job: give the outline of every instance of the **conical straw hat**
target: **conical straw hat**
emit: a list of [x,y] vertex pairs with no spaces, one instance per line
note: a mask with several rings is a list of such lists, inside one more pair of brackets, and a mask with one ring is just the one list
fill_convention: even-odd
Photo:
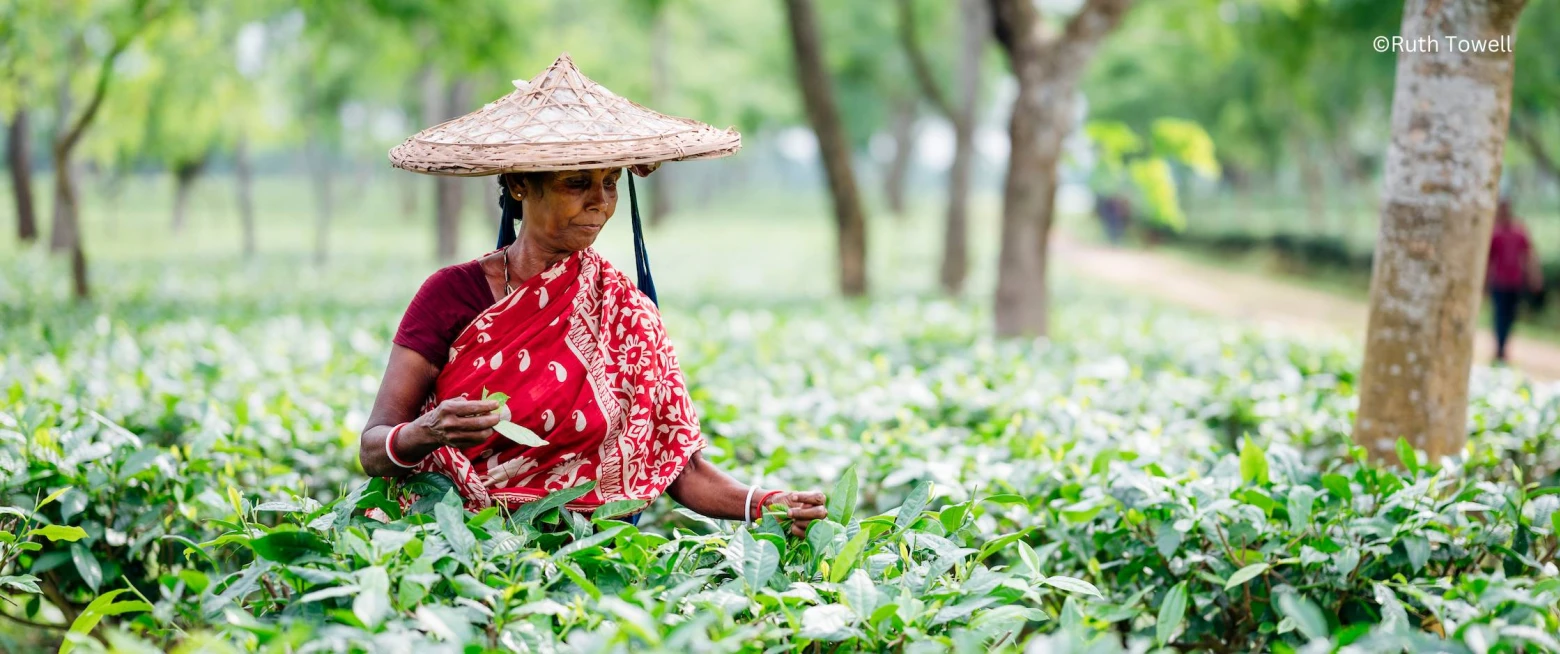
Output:
[[616,167],[672,161],[723,157],[734,153],[741,147],[741,135],[732,129],[720,130],[699,121],[661,114],[621,97],[581,74],[567,54],[563,54],[548,68],[529,82],[515,81],[516,90],[477,111],[421,131],[390,151],[392,165],[418,173],[457,176],[478,176],[502,173]]

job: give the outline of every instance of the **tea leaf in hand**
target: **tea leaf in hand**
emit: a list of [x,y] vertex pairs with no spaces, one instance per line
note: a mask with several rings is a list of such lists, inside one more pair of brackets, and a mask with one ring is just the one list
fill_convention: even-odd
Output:
[[531,447],[539,447],[544,446],[548,443],[529,429],[510,421],[502,421],[495,425],[494,430],[517,443]]

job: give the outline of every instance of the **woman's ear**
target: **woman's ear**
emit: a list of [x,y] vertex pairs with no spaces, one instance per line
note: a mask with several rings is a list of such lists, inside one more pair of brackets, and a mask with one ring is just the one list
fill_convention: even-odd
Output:
[[506,173],[503,177],[506,188],[512,199],[516,201],[523,201],[526,192],[523,176],[511,173]]

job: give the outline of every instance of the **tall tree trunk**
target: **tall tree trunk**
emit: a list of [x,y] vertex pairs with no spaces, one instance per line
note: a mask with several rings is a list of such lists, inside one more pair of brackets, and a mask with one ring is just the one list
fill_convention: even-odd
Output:
[[851,164],[850,146],[836,109],[830,82],[824,63],[815,11],[811,0],[785,0],[796,71],[809,121],[817,137],[833,201],[838,239],[840,290],[845,296],[860,296],[866,293],[868,284],[866,266],[867,243],[866,222]]
[[187,223],[189,199],[195,183],[202,174],[210,154],[202,154],[197,158],[178,162],[173,168],[175,194],[172,212],[172,231],[176,234],[182,233]]
[[[1380,229],[1373,273],[1365,358],[1359,385],[1360,403],[1353,438],[1378,460],[1395,460],[1394,445],[1400,436],[1435,460],[1463,451],[1467,434],[1467,393],[1480,295],[1497,195],[1510,106],[1513,71],[1512,51],[1463,53],[1444,46],[1437,52],[1404,53],[1398,56],[1392,114],[1392,138],[1386,159]],[[1406,41],[1452,34],[1475,39],[1510,38],[1524,0],[1407,0],[1400,34]]]
[[13,115],[8,129],[7,146],[7,161],[10,171],[17,218],[17,237],[21,243],[34,243],[38,236],[31,177],[30,132],[28,124],[28,112],[26,107],[19,107]]
[[1063,140],[1073,128],[1076,85],[1103,38],[1118,24],[1133,0],[1088,0],[1067,23],[1062,34],[1049,38],[1041,28],[1041,17],[1032,0],[991,0],[996,37],[1005,50],[1019,86],[1010,121],[1010,153],[1004,190],[998,284],[995,301],[995,326],[998,337],[1043,336],[1048,328],[1047,250],[1057,187],[1057,169]]
[[[459,240],[459,221],[463,206],[463,192],[467,187],[461,177],[441,176],[437,178],[435,198],[436,220],[436,260],[442,264],[452,263],[457,255]],[[446,117],[454,117],[465,110],[470,92],[470,83],[465,78],[451,79],[447,87],[444,106]]]
[[991,20],[984,0],[961,0],[962,32],[959,68],[959,96],[962,103],[952,118],[955,136],[954,156],[949,171],[949,191],[939,278],[942,290],[949,295],[958,295],[962,293],[968,270],[968,208],[974,153],[974,134],[980,90],[981,61]]
[[322,137],[315,135],[306,147],[305,152],[314,185],[315,205],[316,210],[313,259],[316,266],[324,267],[329,255],[329,233],[334,211],[334,196],[332,150]]
[[894,100],[890,129],[895,149],[885,173],[884,186],[887,207],[892,214],[902,219],[906,217],[906,184],[912,158],[915,137],[916,107],[917,103],[915,97],[908,94]]
[[[72,71],[79,67],[82,59],[83,45],[78,37],[67,49],[67,67],[56,90],[56,116],[54,130],[54,141],[56,145],[64,139],[70,128],[69,121],[74,109],[71,82]],[[50,252],[55,253],[70,252],[71,240],[75,234],[75,226],[65,224],[71,219],[66,216],[69,207],[75,207],[74,197],[68,200],[60,195],[67,186],[73,191],[75,186],[67,184],[62,185],[57,175],[54,187],[52,217],[50,236]],[[59,162],[55,161],[55,169],[59,170]],[[69,167],[68,160],[65,167]]]
[[[652,24],[650,62],[650,73],[651,99],[658,107],[663,106],[670,100],[672,82],[670,61],[671,45],[670,13],[664,5],[659,6]],[[668,177],[670,167],[662,167],[646,180],[649,184],[650,207],[649,224],[653,227],[661,226],[673,211],[675,176]]]
[[239,137],[234,152],[235,181],[242,236],[242,252],[244,260],[253,260],[257,250],[254,199],[253,201],[253,179],[247,138]]

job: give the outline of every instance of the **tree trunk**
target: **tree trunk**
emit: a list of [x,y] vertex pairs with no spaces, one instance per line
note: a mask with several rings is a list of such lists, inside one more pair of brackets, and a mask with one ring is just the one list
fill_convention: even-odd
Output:
[[[440,176],[437,180],[435,197],[436,223],[436,258],[439,263],[446,264],[453,262],[457,255],[459,240],[459,220],[463,205],[462,191],[467,188],[460,177]],[[451,118],[463,112],[467,104],[471,85],[467,79],[450,79],[445,96],[444,113]]]
[[316,210],[313,260],[316,266],[324,267],[328,259],[329,247],[329,230],[334,211],[333,166],[330,148],[323,138],[316,135],[306,147],[305,153],[314,183],[315,206]]
[[959,72],[959,96],[961,103],[957,113],[952,118],[955,135],[955,149],[949,172],[949,189],[939,281],[943,292],[954,297],[962,293],[968,270],[968,208],[972,170],[974,159],[974,131],[978,109],[981,62],[990,20],[984,0],[961,0],[962,32]]
[[176,234],[182,233],[187,223],[189,198],[195,183],[203,171],[209,157],[207,153],[196,159],[182,161],[176,164],[173,169],[175,188],[175,194],[172,212],[172,231]]
[[1467,434],[1467,392],[1480,295],[1497,196],[1511,98],[1513,55],[1503,40],[1502,52],[1462,53],[1446,46],[1442,34],[1477,39],[1509,39],[1523,4],[1522,0],[1407,0],[1400,33],[1406,42],[1424,37],[1441,42],[1439,52],[1404,53],[1398,56],[1392,114],[1392,137],[1385,166],[1381,223],[1374,265],[1365,358],[1359,383],[1360,405],[1353,438],[1379,461],[1395,460],[1394,445],[1400,436],[1435,460],[1463,452]]
[[833,202],[837,229],[840,284],[841,292],[847,296],[861,296],[867,292],[866,256],[867,252],[866,222],[852,168],[849,143],[837,112],[821,48],[818,26],[812,0],[785,0],[797,75],[808,117],[817,137]]
[[253,182],[247,139],[240,136],[235,148],[234,155],[235,181],[242,234],[242,252],[244,260],[252,260],[257,252]]
[[30,133],[28,125],[28,110],[24,107],[19,107],[13,115],[8,131],[7,144],[7,162],[10,170],[15,207],[18,220],[17,229],[18,240],[22,243],[34,243],[38,236],[31,177]]
[[[671,44],[670,13],[663,5],[657,10],[652,24],[650,62],[650,90],[652,102],[660,108],[671,100],[671,71],[670,58]],[[673,211],[675,176],[669,177],[669,167],[662,167],[646,180],[649,184],[650,213],[648,218],[651,227],[660,227]]]
[[916,115],[916,98],[910,94],[894,100],[891,124],[891,136],[894,143],[894,152],[885,173],[884,186],[887,206],[892,214],[901,219],[906,217],[906,184],[914,147]]
[[1010,153],[1004,191],[998,282],[995,301],[995,326],[998,337],[1039,336],[1046,334],[1048,323],[1047,250],[1057,187],[1057,168],[1064,139],[1074,126],[1074,98],[1078,81],[1104,37],[1118,24],[1133,0],[1088,0],[1068,22],[1062,34],[1048,39],[1041,28],[1041,16],[1031,0],[991,0],[996,38],[1003,47],[1019,85],[1010,120]]
[[[79,67],[82,55],[82,47],[79,39],[74,39],[68,51],[68,66],[60,81],[56,94],[56,115],[54,133],[54,141],[56,145],[63,140],[70,127],[69,120],[73,110],[73,101],[71,85],[71,71]],[[50,243],[50,252],[55,253],[69,252],[75,232],[75,226],[64,224],[70,219],[66,217],[67,206],[75,206],[75,198],[68,200],[61,197],[62,189],[68,186],[74,191],[74,185],[62,185],[57,175],[54,190]],[[58,160],[55,164],[56,172],[60,168]]]

